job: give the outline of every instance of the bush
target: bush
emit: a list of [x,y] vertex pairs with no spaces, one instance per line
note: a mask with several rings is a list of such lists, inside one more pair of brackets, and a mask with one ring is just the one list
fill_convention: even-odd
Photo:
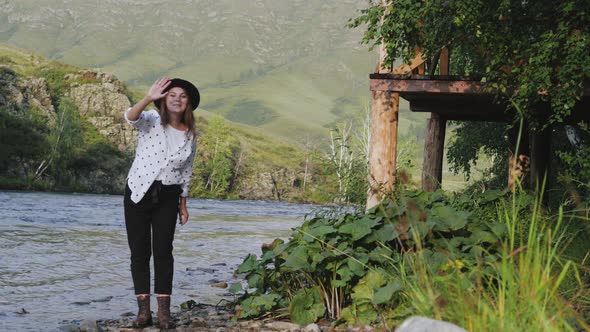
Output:
[[364,213],[318,214],[296,229],[287,243],[279,239],[268,245],[263,245],[261,258],[249,254],[235,272],[245,276],[246,284],[233,284],[231,290],[235,293],[243,292],[239,299],[238,318],[259,317],[263,315],[288,313],[293,322],[307,324],[324,317],[334,319],[336,324],[379,324],[391,328],[410,315],[426,315],[455,322],[472,330],[485,330],[494,325],[499,330],[529,330],[532,325],[546,331],[573,329],[570,319],[576,320],[576,314],[560,296],[559,290],[566,275],[578,274],[572,263],[561,259],[558,255],[564,244],[563,218],[542,218],[539,205],[532,197],[523,194],[513,197],[504,192],[492,191],[474,198],[466,195],[447,196],[442,192],[401,191],[395,197]]

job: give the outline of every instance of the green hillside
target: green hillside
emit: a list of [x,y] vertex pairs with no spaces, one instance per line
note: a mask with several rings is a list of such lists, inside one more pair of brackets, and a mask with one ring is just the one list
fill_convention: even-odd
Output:
[[[369,102],[368,75],[374,68],[376,56],[359,43],[363,31],[347,29],[346,24],[366,2],[359,0],[297,0],[288,2],[267,0],[247,1],[222,0],[192,1],[147,1],[140,3],[121,0],[105,1],[72,0],[66,3],[49,0],[2,0],[0,4],[0,42],[26,49],[54,60],[85,68],[97,68],[114,74],[133,88],[143,91],[158,77],[164,75],[185,77],[195,82],[204,91],[201,110],[221,115],[232,121],[260,128],[264,133],[296,141],[308,134],[327,137],[327,128],[362,109]],[[423,125],[422,116],[404,115],[400,129],[403,133],[409,124]]]
[[[0,189],[48,190],[105,193],[121,193],[134,150],[123,148],[93,124],[92,113],[82,114],[78,105],[72,104],[71,95],[76,87],[89,86],[108,88],[117,82],[105,83],[92,77],[92,71],[46,59],[23,50],[0,44],[0,179]],[[191,195],[197,197],[257,199],[305,202],[330,202],[337,196],[335,175],[327,161],[325,147],[329,144],[325,134],[314,140],[313,151],[304,151],[300,142],[279,136],[268,135],[255,123],[249,125],[222,119],[213,112],[201,111],[196,115],[199,135],[199,152],[195,162],[195,171]],[[116,107],[106,111],[113,119],[112,126],[117,126],[122,120],[123,107]],[[138,99],[144,92],[123,87],[123,98]],[[254,101],[249,107],[256,111],[261,108]],[[219,170],[225,170],[225,174],[219,175]],[[121,137],[114,137],[115,141],[120,141]],[[87,73],[79,78],[78,73]],[[206,142],[215,142],[213,147]],[[306,164],[306,153],[310,156]]]

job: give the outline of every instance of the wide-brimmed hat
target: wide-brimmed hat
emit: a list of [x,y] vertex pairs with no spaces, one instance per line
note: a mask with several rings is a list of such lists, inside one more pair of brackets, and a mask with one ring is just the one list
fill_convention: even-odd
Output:
[[[191,104],[193,112],[198,106],[200,101],[200,94],[198,90],[195,85],[188,81],[178,78],[172,78],[169,86],[162,92],[166,92],[175,87],[179,87],[183,89],[188,95],[190,99]],[[160,110],[160,106],[162,98],[154,101],[155,106]]]

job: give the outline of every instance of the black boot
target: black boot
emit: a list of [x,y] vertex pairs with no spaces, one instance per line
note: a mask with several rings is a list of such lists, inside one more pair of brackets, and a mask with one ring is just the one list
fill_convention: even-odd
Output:
[[146,327],[153,324],[152,317],[150,307],[150,295],[145,295],[143,296],[137,296],[137,301],[139,309],[136,320],[135,319],[133,323],[133,327],[140,328]]
[[164,329],[168,329],[175,328],[171,318],[170,309],[170,296],[157,296],[158,310],[158,315],[157,313],[159,324],[159,328]]

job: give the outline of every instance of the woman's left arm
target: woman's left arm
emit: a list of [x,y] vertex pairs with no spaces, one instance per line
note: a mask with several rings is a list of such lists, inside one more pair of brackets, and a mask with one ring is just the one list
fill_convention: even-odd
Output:
[[185,197],[181,197],[180,200],[180,206],[179,213],[180,223],[181,225],[185,225],[187,223],[189,216],[186,204],[187,198]]
[[189,217],[188,212],[186,205],[186,201],[188,196],[189,187],[192,179],[193,171],[193,166],[194,160],[196,153],[196,144],[193,143],[191,149],[191,153],[189,157],[186,162],[184,169],[182,171],[182,175],[183,181],[181,186],[182,190],[180,201],[180,208],[179,212],[180,218],[180,224],[183,225],[187,222]]

